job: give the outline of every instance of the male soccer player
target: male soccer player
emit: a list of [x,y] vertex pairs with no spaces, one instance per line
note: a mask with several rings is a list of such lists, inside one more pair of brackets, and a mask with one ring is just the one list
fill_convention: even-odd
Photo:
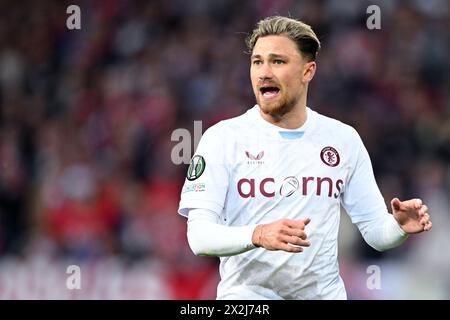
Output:
[[340,206],[342,205],[369,245],[380,251],[398,246],[411,234],[429,230],[433,227],[426,207],[419,198],[401,202],[397,197],[391,200],[392,214],[388,212],[375,180],[369,156],[358,134],[352,127],[318,113],[306,106],[308,86],[316,71],[316,56],[320,48],[320,42],[310,26],[294,19],[276,16],[261,20],[247,41],[251,57],[250,76],[257,104],[239,117],[219,122],[205,132],[191,161],[181,196],[179,214],[188,217],[188,241],[194,254],[220,257],[220,281],[217,292],[217,299],[346,299],[346,291],[338,270],[337,252]]

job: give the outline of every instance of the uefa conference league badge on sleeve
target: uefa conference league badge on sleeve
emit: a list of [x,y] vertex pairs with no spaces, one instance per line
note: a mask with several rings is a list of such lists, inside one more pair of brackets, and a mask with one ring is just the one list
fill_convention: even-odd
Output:
[[201,155],[195,155],[191,160],[188,168],[186,177],[189,181],[193,181],[199,178],[203,173],[205,169],[206,165],[206,163],[204,159]]

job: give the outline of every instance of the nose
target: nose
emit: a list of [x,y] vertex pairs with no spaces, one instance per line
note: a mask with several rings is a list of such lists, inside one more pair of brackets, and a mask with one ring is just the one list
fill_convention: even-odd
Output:
[[271,68],[268,64],[265,63],[260,67],[259,72],[259,76],[258,76],[261,81],[268,80],[266,79],[271,79],[273,78],[273,74]]

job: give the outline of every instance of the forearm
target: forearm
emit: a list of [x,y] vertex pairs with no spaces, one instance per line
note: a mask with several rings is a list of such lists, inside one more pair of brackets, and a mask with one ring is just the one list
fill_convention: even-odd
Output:
[[408,234],[403,231],[395,219],[391,214],[385,214],[378,219],[366,222],[359,222],[357,225],[363,237],[368,244],[375,249],[379,251],[384,251],[398,246],[404,242],[408,238]]
[[408,236],[401,228],[395,219],[391,214],[386,214],[379,218],[379,219],[368,222],[362,222],[358,223],[358,227],[366,242],[372,247],[378,251],[384,251],[389,249],[394,248],[402,244],[408,237]]
[[189,212],[187,237],[191,249],[196,255],[213,256],[230,256],[239,254],[255,248],[252,242],[253,233],[256,226],[254,225],[249,226],[235,227],[220,225],[218,217],[214,212],[204,209],[191,209]]

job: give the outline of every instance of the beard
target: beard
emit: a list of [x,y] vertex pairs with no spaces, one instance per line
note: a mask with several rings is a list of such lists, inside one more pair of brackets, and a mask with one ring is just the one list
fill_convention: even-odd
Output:
[[263,102],[258,94],[256,97],[257,104],[259,105],[262,112],[271,116],[276,119],[280,119],[286,114],[292,111],[299,99],[298,97],[290,97],[282,96],[275,100],[277,101]]

